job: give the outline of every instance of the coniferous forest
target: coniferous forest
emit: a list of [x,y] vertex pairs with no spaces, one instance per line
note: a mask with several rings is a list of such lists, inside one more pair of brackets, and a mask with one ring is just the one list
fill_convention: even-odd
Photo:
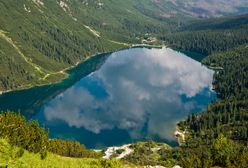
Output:
[[[155,4],[146,0],[140,6],[138,2],[126,1],[106,1],[106,6],[101,6],[101,0],[97,3],[93,1],[68,1],[68,6],[59,7],[58,2],[48,1],[42,3],[38,0],[27,1],[22,0],[17,2],[11,1],[0,1],[1,14],[0,19],[0,94],[6,90],[26,88],[60,81],[68,75],[65,70],[94,54],[125,48],[132,44],[137,44],[149,36],[156,37],[158,44],[163,44],[179,50],[199,53],[204,57],[201,61],[202,65],[214,70],[212,89],[217,93],[217,99],[209,104],[206,110],[198,113],[193,113],[177,124],[178,131],[184,132],[184,139],[178,138],[180,145],[174,147],[161,143],[151,141],[131,143],[130,148],[134,152],[118,161],[101,159],[106,149],[98,151],[88,149],[82,144],[76,141],[49,138],[49,130],[44,126],[39,125],[38,121],[28,120],[21,113],[10,111],[4,111],[0,113],[0,167],[31,167],[25,163],[38,161],[36,167],[42,167],[45,162],[52,158],[57,161],[56,165],[48,165],[58,167],[65,163],[67,167],[115,167],[143,167],[149,165],[153,166],[160,165],[166,167],[171,167],[178,165],[184,168],[209,168],[213,167],[228,168],[248,168],[248,14],[243,15],[204,19],[194,18],[186,12],[178,10],[173,12],[177,14],[173,17],[166,13],[166,10],[175,9],[173,3],[163,8],[167,1],[159,1]],[[116,154],[124,152],[120,149]],[[14,8],[14,12],[7,12]],[[44,6],[50,2],[49,6]],[[50,9],[54,9],[54,14]],[[34,12],[29,15],[30,11]]]

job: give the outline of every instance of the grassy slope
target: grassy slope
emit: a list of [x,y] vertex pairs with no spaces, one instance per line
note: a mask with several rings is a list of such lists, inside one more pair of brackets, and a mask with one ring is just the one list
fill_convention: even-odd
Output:
[[11,168],[30,167],[42,168],[51,167],[56,167],[61,168],[65,167],[82,168],[99,168],[106,167],[111,168],[111,167],[115,168],[122,167],[132,167],[131,165],[125,164],[114,160],[94,159],[93,159],[71,158],[59,156],[51,153],[48,153],[47,157],[43,160],[42,161],[39,154],[34,154],[27,151],[25,151],[21,156],[20,148],[11,146],[5,139],[0,139],[0,167],[3,166],[7,166]]

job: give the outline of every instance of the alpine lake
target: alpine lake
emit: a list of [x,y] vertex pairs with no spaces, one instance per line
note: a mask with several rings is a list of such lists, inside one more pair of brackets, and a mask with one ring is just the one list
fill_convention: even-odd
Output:
[[38,120],[40,124],[45,126],[49,131],[49,138],[60,138],[79,141],[87,147],[96,149],[146,140],[152,140],[160,142],[165,142],[173,146],[177,145],[177,141],[174,136],[177,122],[187,118],[189,114],[204,111],[210,102],[216,99],[216,93],[211,89],[214,72],[203,65],[197,60],[197,56],[180,52],[166,47],[160,48],[152,48],[138,47],[123,50],[116,52],[97,55],[67,71],[69,77],[60,82],[55,84],[42,86],[24,90],[14,91],[0,95],[0,111],[4,111],[8,110],[20,112],[30,119]]

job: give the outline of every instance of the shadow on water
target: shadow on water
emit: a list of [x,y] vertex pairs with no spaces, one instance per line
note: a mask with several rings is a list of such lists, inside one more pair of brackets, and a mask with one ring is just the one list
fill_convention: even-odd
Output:
[[47,102],[48,102],[64,91],[69,88],[78,81],[82,78],[99,69],[104,63],[107,59],[111,53],[103,53],[105,54],[100,54],[93,57],[89,59],[75,67],[67,71],[69,75],[69,77],[56,84],[52,84],[36,87],[29,89],[22,90],[10,92],[0,95],[0,111],[4,111],[8,110],[15,111],[19,111],[28,118],[30,118],[37,113],[42,106],[43,105]]

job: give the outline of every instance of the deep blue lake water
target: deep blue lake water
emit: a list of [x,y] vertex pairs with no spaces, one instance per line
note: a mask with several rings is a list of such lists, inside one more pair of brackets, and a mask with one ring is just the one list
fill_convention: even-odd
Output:
[[20,110],[27,118],[38,119],[40,124],[44,124],[46,128],[49,128],[49,136],[52,138],[62,138],[80,141],[90,148],[99,148],[144,140],[151,140],[167,142],[172,145],[176,145],[176,140],[173,136],[177,122],[187,117],[187,115],[193,112],[201,112],[207,107],[208,103],[216,98],[216,94],[211,89],[212,80],[214,72],[208,69],[199,62],[181,53],[168,48],[159,49],[137,48],[133,48],[113,53],[98,55],[69,71],[70,77],[57,84],[38,87],[26,90],[7,93],[0,96],[0,109],[4,110],[8,109],[17,111]]

